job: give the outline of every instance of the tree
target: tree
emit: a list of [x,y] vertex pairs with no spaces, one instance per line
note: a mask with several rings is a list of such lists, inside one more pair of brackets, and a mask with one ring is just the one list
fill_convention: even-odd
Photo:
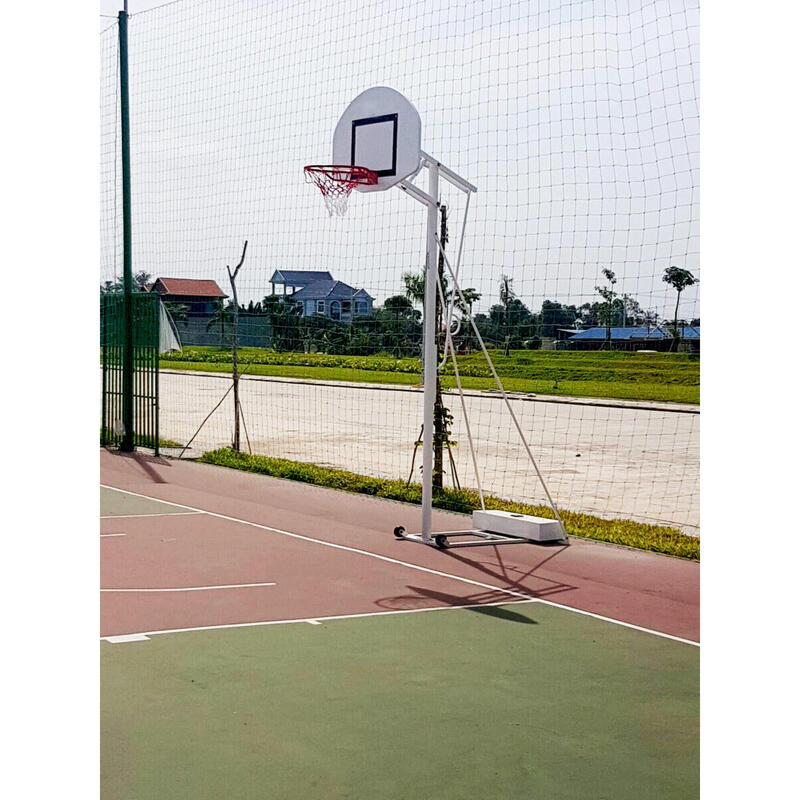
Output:
[[180,303],[167,301],[163,303],[165,308],[175,322],[179,321],[184,322],[188,322],[188,317],[189,305]]
[[380,346],[380,326],[379,322],[374,314],[367,316],[362,316],[356,317],[348,327],[350,335],[349,348],[349,352],[355,355],[367,355],[375,352],[376,348]]
[[216,304],[212,317],[206,326],[206,332],[210,331],[213,326],[220,325],[220,346],[224,346],[225,328],[226,323],[230,324],[232,317],[232,311],[230,304],[226,305],[223,299],[219,299]]
[[[133,277],[133,283],[132,285],[133,291],[147,291],[147,287],[152,281],[152,276],[148,273],[144,271],[139,271]],[[123,281],[117,277],[114,281],[107,280],[100,284],[100,293],[103,294],[123,293]]]
[[413,305],[409,298],[403,295],[394,295],[387,298],[384,302],[382,309],[388,311],[399,314],[410,316],[419,321],[421,317],[421,313],[413,308]]
[[419,348],[422,338],[421,312],[414,309],[411,301],[405,295],[394,295],[385,300],[382,308],[377,311],[374,315],[380,329],[380,348],[399,358],[404,355],[420,356]]
[[230,280],[233,298],[231,306],[233,310],[232,364],[232,370],[234,401],[234,426],[233,449],[238,452],[240,448],[240,423],[241,407],[239,393],[238,348],[238,328],[239,308],[236,278],[244,262],[248,241],[245,240],[240,261],[232,273],[230,266],[226,264],[226,269]]
[[412,303],[418,303],[424,307],[425,287],[425,275],[424,271],[417,273],[405,273],[402,277],[405,289],[405,297]]
[[325,336],[326,331],[338,324],[323,314],[316,313],[301,319],[300,326],[300,334],[303,341],[308,352],[318,351],[323,352],[328,352],[325,348],[326,341]]
[[122,282],[118,280],[113,281],[107,280],[100,284],[100,295],[122,293]]
[[669,266],[665,271],[662,280],[672,286],[677,292],[673,329],[673,340],[669,350],[677,349],[676,346],[680,335],[678,325],[678,312],[681,293],[687,288],[699,282],[689,270],[684,269],[674,266]]
[[507,305],[495,304],[489,310],[488,318],[485,314],[477,314],[474,319],[484,341],[489,342],[496,346],[502,345],[506,353],[512,349],[519,349],[523,347],[523,342],[536,335],[539,324],[539,318],[528,309],[517,297],[509,299]]
[[505,331],[504,340],[504,355],[508,357],[510,346],[510,330],[509,307],[515,296],[511,286],[513,279],[504,274],[501,276],[500,291],[500,303],[503,309]]
[[598,310],[600,304],[596,302],[592,303],[587,302],[581,305],[578,309],[578,321],[582,327],[589,328],[594,327],[598,325]]
[[152,281],[152,276],[148,273],[144,271],[138,271],[133,277],[133,287],[134,291],[148,291],[148,287]]
[[660,316],[655,308],[643,310],[641,320],[641,324],[649,328],[658,326],[660,320]]
[[611,347],[611,329],[615,314],[615,303],[617,295],[613,288],[616,283],[615,273],[610,268],[603,268],[602,273],[608,282],[608,286],[604,287],[600,286],[595,286],[595,290],[600,294],[604,301],[600,306],[598,310],[598,321],[606,326],[606,340],[604,344],[609,350]]
[[481,293],[477,292],[473,287],[461,289],[461,295],[463,295],[463,300],[457,293],[454,300],[455,306],[462,314],[472,316],[472,305],[481,299]]
[[558,338],[558,329],[564,327],[568,328],[574,325],[577,318],[577,309],[573,306],[565,306],[560,303],[547,300],[542,303],[540,319],[541,319],[541,336],[547,338]]
[[268,295],[261,302],[263,312],[268,318],[272,332],[272,344],[276,352],[295,351],[301,347],[301,330],[300,323],[302,312],[302,308],[299,302],[291,300],[291,298],[275,295]]

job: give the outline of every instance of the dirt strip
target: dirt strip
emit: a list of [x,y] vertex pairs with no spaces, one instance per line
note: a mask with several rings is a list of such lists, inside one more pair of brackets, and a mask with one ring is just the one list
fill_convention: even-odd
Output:
[[[394,539],[392,530],[396,524],[418,531],[420,515],[419,507],[201,464],[154,458],[141,454],[123,455],[101,450],[101,483],[120,489],[375,554],[494,587],[499,587],[699,642],[699,564],[669,557],[574,539],[568,548],[525,545],[438,550]],[[254,574],[262,581],[296,582],[296,590],[278,604],[289,618],[356,612],[332,610],[360,606],[362,611],[496,601],[503,598],[493,590],[441,578],[366,556],[296,539],[214,517],[191,517],[126,521],[130,536],[105,541],[129,547],[135,543],[134,528],[157,532],[143,535],[171,538],[165,526],[179,525],[184,532],[194,531],[199,573],[181,575],[201,585],[250,582]],[[163,596],[141,597],[105,593],[102,602],[104,630],[124,632],[214,624],[196,610],[185,613],[194,623],[171,625],[167,620],[183,618],[167,612]],[[269,603],[285,596],[273,586],[223,591],[232,597],[213,601],[223,605],[239,594],[253,619],[263,619]],[[469,521],[462,515],[434,512],[435,530],[459,530]],[[175,607],[176,596],[197,609],[208,608],[208,591],[169,596],[170,609]],[[109,580],[131,579],[132,573],[115,573],[113,565],[104,563],[103,586],[110,587]],[[269,559],[279,554],[280,575],[269,575]],[[176,580],[180,576],[170,568],[164,579]],[[232,619],[236,614],[219,612],[216,618]],[[155,560],[147,568],[158,570],[160,562]],[[145,619],[154,621],[156,628],[144,625]],[[160,573],[140,573],[137,579]]]

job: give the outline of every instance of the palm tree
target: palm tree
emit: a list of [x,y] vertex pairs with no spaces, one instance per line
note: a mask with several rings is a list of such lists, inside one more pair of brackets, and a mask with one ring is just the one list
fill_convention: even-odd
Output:
[[662,280],[677,290],[677,296],[673,326],[673,340],[669,350],[676,349],[679,337],[678,320],[678,312],[681,292],[686,288],[700,282],[689,270],[684,269],[674,266],[669,266],[665,271]]
[[425,287],[425,273],[424,271],[417,273],[405,273],[402,277],[405,289],[404,295],[413,303],[418,303],[424,307]]
[[511,303],[515,298],[515,294],[511,286],[513,279],[504,274],[501,275],[500,292],[499,291],[500,303],[503,308],[503,317],[505,330],[504,353],[505,357],[509,355],[510,343],[509,316],[509,307]]
[[212,317],[205,328],[207,332],[216,324],[220,324],[220,346],[224,345],[225,327],[226,322],[231,320],[232,315],[232,311],[230,307],[225,305],[224,301],[221,298],[217,303]]
[[137,272],[133,277],[133,283],[134,291],[148,291],[147,287],[152,283],[152,275],[142,270]]
[[164,305],[171,318],[176,322],[180,321],[183,322],[188,322],[188,316],[189,306],[181,303],[166,301]]
[[500,302],[504,308],[508,308],[509,302],[516,296],[511,286],[513,279],[505,274],[501,275],[500,296]]
[[469,287],[461,290],[461,296],[456,295],[455,302],[455,306],[464,314],[472,315],[472,305],[479,300],[482,295],[473,288]]

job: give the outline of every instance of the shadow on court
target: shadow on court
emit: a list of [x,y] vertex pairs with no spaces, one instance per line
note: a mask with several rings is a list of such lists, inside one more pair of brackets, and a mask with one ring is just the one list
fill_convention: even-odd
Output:
[[455,595],[417,586],[407,585],[411,593],[378,599],[375,603],[380,607],[388,610],[405,611],[417,609],[429,609],[431,601],[471,611],[507,621],[529,624],[537,624],[535,620],[511,610],[499,606],[482,604],[502,602],[515,602],[510,597],[499,592],[482,592],[469,595]]
[[[525,624],[538,624],[536,621],[506,607],[487,605],[472,605],[464,608],[464,610],[481,614],[501,620]],[[409,589],[419,596],[453,605],[459,605],[463,603],[463,599],[449,594],[420,587],[409,585]],[[485,598],[478,599],[477,595],[473,602],[487,602]]]
[[[562,553],[566,549],[562,544],[556,551],[552,552],[529,569],[523,570],[513,565],[506,565],[501,556],[500,548],[496,546],[492,547],[496,562],[468,557],[453,549],[447,549],[443,551],[446,555],[454,560],[473,568],[504,583],[506,588],[520,591],[533,597],[542,597],[573,590],[577,588],[573,585],[544,578],[535,574],[537,570]],[[536,587],[528,585],[524,582],[532,578],[540,584]],[[524,548],[529,545],[519,545]]]

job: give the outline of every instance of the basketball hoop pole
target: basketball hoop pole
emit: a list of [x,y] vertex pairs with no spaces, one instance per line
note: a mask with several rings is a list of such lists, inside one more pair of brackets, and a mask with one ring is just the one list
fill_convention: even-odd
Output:
[[[306,179],[314,182],[322,193],[329,213],[344,214],[351,189],[361,192],[382,191],[395,186],[427,208],[427,219],[423,303],[423,397],[421,533],[408,534],[403,526],[395,526],[393,533],[396,539],[413,541],[441,548],[566,540],[565,530],[481,337],[459,286],[458,277],[470,198],[477,188],[421,149],[421,120],[415,107],[398,92],[384,85],[362,91],[347,107],[336,125],[333,138],[333,164],[305,166]],[[454,289],[483,351],[530,459],[546,493],[556,519],[486,509],[459,375],[451,325],[456,296],[447,300],[437,266],[440,259],[447,266]],[[471,529],[462,531],[432,531],[433,483],[435,464],[435,426],[438,370],[445,364],[448,350],[452,357],[481,503],[481,511],[473,511]],[[451,267],[438,236],[440,205],[439,198],[440,180],[449,183],[466,195],[458,254],[454,271]],[[448,307],[444,361],[438,362],[437,334],[437,299]],[[428,170],[427,192],[411,182],[423,166]],[[470,537],[467,541],[448,543],[448,539]]]
[[428,205],[423,335],[424,349],[424,391],[423,446],[422,517],[421,535],[424,543],[430,544],[432,505],[432,489],[434,414],[436,391],[437,367],[436,332],[435,328],[436,308],[437,233],[439,209],[438,196],[439,169],[438,164],[428,164],[428,193],[432,201]]
[[437,371],[438,367],[437,358],[435,322],[436,317],[437,273],[438,246],[437,239],[439,208],[438,196],[440,176],[467,194],[477,191],[476,187],[469,183],[428,154],[420,152],[421,159],[428,172],[428,194],[404,179],[398,184],[399,188],[428,207],[427,227],[423,333],[424,389],[423,444],[422,512],[421,541],[426,544],[431,544],[432,499],[433,489],[432,483],[434,451],[433,445]]

